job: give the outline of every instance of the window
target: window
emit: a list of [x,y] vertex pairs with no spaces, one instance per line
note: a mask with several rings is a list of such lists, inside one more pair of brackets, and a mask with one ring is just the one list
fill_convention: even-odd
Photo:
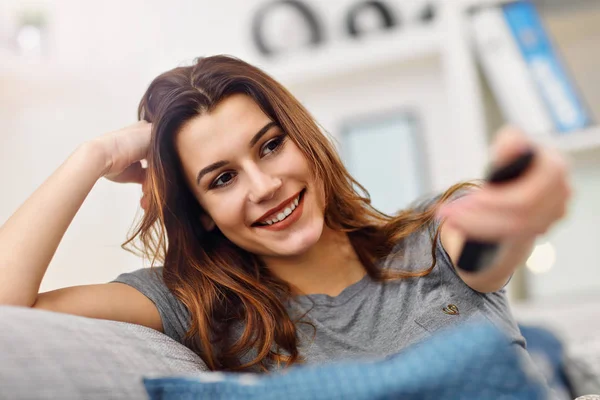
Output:
[[412,113],[401,112],[387,115],[369,117],[344,123],[341,132],[341,155],[346,166],[355,179],[369,191],[373,206],[384,213],[393,214],[407,206],[430,189],[430,180],[425,150],[425,143],[419,128],[418,120]]

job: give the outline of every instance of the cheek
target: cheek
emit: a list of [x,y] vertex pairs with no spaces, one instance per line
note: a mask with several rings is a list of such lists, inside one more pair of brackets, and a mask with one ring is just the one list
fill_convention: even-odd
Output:
[[215,196],[206,207],[207,211],[221,231],[225,231],[231,229],[238,229],[240,226],[245,224],[243,204],[240,201],[241,195],[232,191],[232,193],[223,194],[219,196]]
[[294,173],[300,175],[306,179],[311,175],[311,170],[309,162],[305,157],[303,153],[295,146],[290,146],[291,148],[288,154],[288,157],[285,157],[285,163],[288,169]]
[[322,182],[315,178],[310,163],[300,151],[300,150],[295,147],[295,151],[290,158],[289,163],[292,167],[295,174],[297,174],[299,178],[309,183],[312,187],[319,205],[324,207],[324,187]]

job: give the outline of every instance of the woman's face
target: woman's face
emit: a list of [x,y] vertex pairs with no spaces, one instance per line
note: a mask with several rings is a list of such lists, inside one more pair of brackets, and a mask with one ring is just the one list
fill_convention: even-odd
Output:
[[[319,240],[324,226],[324,199],[322,187],[313,180],[309,163],[296,145],[260,108],[250,97],[243,95],[234,95],[221,102],[211,113],[199,116],[186,123],[176,136],[175,145],[181,159],[186,179],[199,203],[216,225],[227,238],[240,247],[255,254],[266,257],[292,256],[302,254]],[[211,223],[204,222],[209,228]]]

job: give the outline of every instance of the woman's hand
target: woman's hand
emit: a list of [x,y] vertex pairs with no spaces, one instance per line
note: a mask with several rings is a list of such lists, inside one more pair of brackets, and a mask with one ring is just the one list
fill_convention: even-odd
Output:
[[504,287],[516,268],[524,263],[529,256],[536,237],[547,232],[551,226],[565,215],[571,192],[568,176],[568,168],[564,158],[556,150],[532,145],[522,133],[512,128],[505,128],[498,135],[494,143],[492,156],[495,165],[505,165],[528,148],[534,148],[534,159],[524,174],[515,180],[499,184],[484,184],[481,190],[477,190],[452,202],[442,205],[437,216],[445,220],[441,227],[441,240],[454,265],[457,266],[466,239],[495,242],[500,244],[500,250],[491,265],[476,273],[469,273],[457,267],[457,273],[465,283],[473,289],[483,293],[496,291]]
[[146,157],[150,141],[151,125],[146,122],[140,122],[126,128],[109,133],[82,144],[57,169],[17,210],[0,228],[0,304],[34,307],[37,302],[40,284],[62,238],[86,198],[98,180],[102,176],[117,182],[133,182],[142,183],[146,177],[139,161]]
[[152,124],[145,121],[141,121],[116,131],[108,133],[93,140],[101,149],[106,161],[103,176],[112,181],[120,183],[137,183],[142,185],[143,196],[139,202],[144,211],[147,207],[147,202],[146,169],[142,168],[141,160],[145,159],[147,154],[150,143]]
[[145,170],[143,169],[140,161],[146,158],[150,143],[152,124],[145,121],[141,121],[116,131],[110,132],[94,139],[93,142],[100,146],[106,161],[106,166],[102,176],[112,181],[120,183],[137,183],[142,184],[145,180]]
[[552,225],[566,214],[568,202],[571,195],[567,163],[561,154],[556,150],[534,145],[526,139],[525,135],[513,128],[505,128],[498,134],[492,149],[493,165],[507,164],[529,147],[534,147],[535,156],[532,163],[522,176],[513,181],[501,184],[484,184],[482,189],[442,206],[437,215],[446,219],[445,223],[460,231],[468,238],[485,241],[499,242],[520,240],[546,233]]

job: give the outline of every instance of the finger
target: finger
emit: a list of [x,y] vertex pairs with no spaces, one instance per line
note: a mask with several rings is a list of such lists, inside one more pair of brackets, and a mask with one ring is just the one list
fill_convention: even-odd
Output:
[[532,164],[523,176],[514,181],[503,184],[486,184],[480,192],[474,194],[478,201],[487,204],[502,204],[507,207],[513,207],[524,212],[531,212],[542,203],[547,201],[551,197],[558,197],[566,200],[569,196],[570,189],[568,184],[566,163],[561,155],[541,149],[538,156],[534,158]]
[[565,199],[557,196],[558,197],[552,197],[547,201],[541,204],[535,213],[531,213],[529,220],[529,226],[528,230],[533,234],[538,235],[546,234],[551,227],[559,220],[565,216],[567,209],[567,203]]
[[128,167],[113,180],[120,183],[134,183],[143,184],[146,174],[146,169],[144,169],[139,161],[132,164]]
[[528,139],[526,135],[519,130],[510,126],[508,126],[501,129],[495,137],[491,150],[492,165],[498,166],[507,164],[517,157],[533,147],[534,147],[533,143]]
[[131,125],[131,127],[145,130],[152,127],[152,124],[145,120],[140,120]]
[[148,196],[144,194],[140,200],[140,204],[141,208],[145,211],[147,211],[149,203]]
[[463,233],[467,238],[476,240],[496,242],[505,240],[505,239],[527,234],[522,228],[522,219],[514,213],[509,211],[501,212],[491,212],[485,208],[471,207],[454,213],[446,218],[445,222]]
[[460,199],[445,208],[444,213],[447,223],[476,238],[485,239],[507,238],[513,236],[527,236],[544,234],[554,222],[563,217],[566,211],[566,198],[562,196],[551,196],[530,211],[523,209],[518,209],[502,203],[501,199],[497,198],[495,202],[486,203],[474,196],[468,198]]
[[[545,194],[551,190],[553,175],[547,172],[547,167],[543,166],[548,162],[538,159],[541,157],[535,157],[529,167],[521,177],[515,180],[504,183],[485,183],[480,190],[473,191],[467,195],[441,206],[439,210],[438,215],[442,217],[452,212],[452,210],[471,204],[477,204],[494,209],[504,209],[525,210],[530,205],[536,203],[539,199],[543,199]],[[503,157],[507,157],[508,151],[505,147],[505,152]]]
[[[507,126],[500,130],[495,139],[491,151],[491,164],[490,169],[496,170],[508,165],[527,151],[533,150],[536,154],[531,163],[519,177],[505,182],[496,182],[491,186],[498,188],[508,186],[512,186],[517,181],[521,181],[531,177],[539,168],[541,164],[540,160],[544,155],[543,149],[539,149],[526,135],[519,130],[510,126]],[[492,175],[489,170],[487,175]]]

